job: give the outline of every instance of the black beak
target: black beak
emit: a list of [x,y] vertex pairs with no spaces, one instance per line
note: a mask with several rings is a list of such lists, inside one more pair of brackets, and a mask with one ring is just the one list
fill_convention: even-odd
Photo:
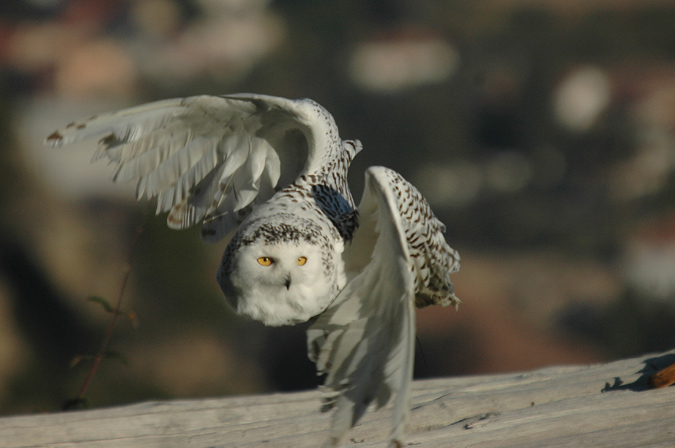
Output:
[[284,283],[287,289],[287,291],[290,287],[291,281],[290,275],[285,281],[285,283]]

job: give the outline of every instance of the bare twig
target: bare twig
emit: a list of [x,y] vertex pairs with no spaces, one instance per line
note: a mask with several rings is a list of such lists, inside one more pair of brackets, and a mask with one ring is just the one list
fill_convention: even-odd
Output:
[[123,268],[123,277],[115,308],[112,312],[112,318],[109,324],[105,335],[98,352],[93,358],[92,364],[80,388],[76,398],[67,402],[63,408],[70,409],[80,407],[86,403],[84,396],[102,360],[108,352],[107,348],[113,333],[118,318],[121,313],[121,306],[131,270],[131,266],[138,242],[143,230],[143,226],[138,226],[132,244],[128,263]]

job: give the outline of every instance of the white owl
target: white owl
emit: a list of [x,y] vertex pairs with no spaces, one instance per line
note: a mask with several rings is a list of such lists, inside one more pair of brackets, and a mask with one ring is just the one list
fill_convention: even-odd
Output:
[[[157,197],[157,213],[168,211],[168,226],[178,230],[201,222],[203,239],[216,242],[236,229],[224,253],[217,277],[225,297],[237,312],[272,326],[289,325],[315,319],[308,332],[309,357],[325,377],[323,410],[335,409],[328,445],[336,447],[373,401],[378,408],[393,401],[392,445],[401,447],[409,412],[409,387],[412,379],[415,335],[414,307],[458,305],[449,274],[459,271],[460,257],[443,239],[444,228],[420,193],[398,173],[383,167],[370,167],[366,172],[365,192],[357,209],[347,184],[347,173],[351,160],[362,148],[360,141],[341,140],[333,117],[320,105],[309,99],[293,100],[254,94],[220,96],[201,96],[155,102],[69,124],[46,138],[46,144],[55,147],[90,138],[99,138],[94,160],[105,157],[115,164],[114,181],[137,182],[137,197]],[[291,173],[282,189],[275,188],[283,172],[292,167],[287,157],[299,154],[305,164],[297,173]]]

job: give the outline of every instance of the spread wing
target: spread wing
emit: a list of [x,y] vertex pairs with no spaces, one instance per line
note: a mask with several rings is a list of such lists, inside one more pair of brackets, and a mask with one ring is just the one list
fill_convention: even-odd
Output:
[[401,446],[408,417],[409,388],[413,372],[415,329],[414,308],[433,304],[456,305],[460,302],[454,294],[450,274],[459,270],[460,256],[447,245],[443,236],[444,226],[437,219],[420,193],[396,172],[382,167],[372,167],[366,173],[366,186],[359,208],[359,227],[344,256],[346,273],[352,278],[335,300],[334,304],[319,316],[308,332],[309,357],[316,363],[318,372],[326,375],[324,386],[324,410],[335,408],[329,444],[336,447],[348,429],[355,425],[371,402],[379,408],[393,400],[393,427],[391,439],[393,446]]
[[[203,221],[202,236],[208,241],[217,241],[234,228],[255,204],[264,202],[271,197],[282,173],[282,161],[294,157],[302,162],[294,171],[291,166],[284,166],[284,178],[289,184],[299,173],[313,168],[327,146],[321,144],[321,138],[335,127],[332,117],[322,107],[310,100],[292,100],[262,95],[238,94],[223,96],[199,96],[159,101],[74,122],[48,136],[44,142],[49,146],[58,147],[82,140],[98,139],[98,148],[92,160],[106,158],[115,165],[113,180],[120,182],[137,182],[136,198],[157,196],[157,213],[170,211],[167,221],[170,228],[182,229]],[[286,168],[293,172],[285,176]]]

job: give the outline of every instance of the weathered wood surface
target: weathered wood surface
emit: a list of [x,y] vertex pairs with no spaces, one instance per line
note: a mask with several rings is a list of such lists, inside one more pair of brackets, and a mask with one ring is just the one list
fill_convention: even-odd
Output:
[[[675,447],[675,387],[647,390],[647,376],[675,361],[673,352],[589,366],[553,367],[524,373],[463,377],[418,381],[414,385],[408,445],[428,447],[574,447]],[[114,408],[67,413],[0,418],[0,447],[110,448],[115,447],[319,447],[327,436],[330,415],[319,413],[319,392],[308,392],[227,398],[146,403]],[[346,440],[345,447],[384,447],[389,427],[389,413],[384,410],[368,413]]]

